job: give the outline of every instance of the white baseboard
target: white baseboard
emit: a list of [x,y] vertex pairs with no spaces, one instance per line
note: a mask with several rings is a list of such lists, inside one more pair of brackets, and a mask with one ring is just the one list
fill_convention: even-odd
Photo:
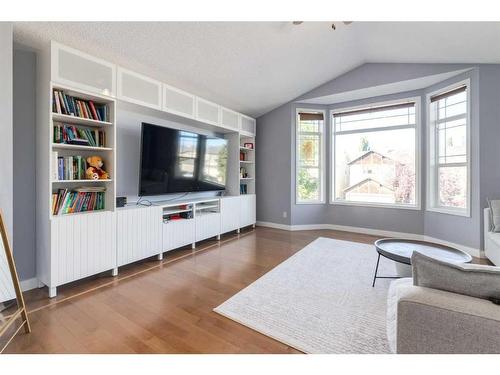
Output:
[[419,234],[382,230],[368,228],[349,226],[330,224],[317,224],[295,225],[291,225],[268,222],[257,221],[256,225],[259,226],[291,231],[310,230],[335,230],[385,237],[395,237],[433,242],[461,250],[475,257],[484,258],[485,256],[482,250],[447,241],[429,236]]
[[20,281],[21,290],[24,291],[26,291],[34,289],[38,287],[38,279],[36,278],[33,278],[29,279]]

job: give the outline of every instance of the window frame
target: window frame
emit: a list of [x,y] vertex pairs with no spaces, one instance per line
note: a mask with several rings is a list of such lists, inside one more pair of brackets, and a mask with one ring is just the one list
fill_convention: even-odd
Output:
[[[426,211],[465,217],[471,217],[472,188],[471,169],[471,105],[470,78],[457,82],[429,93],[426,95],[427,129],[427,166],[427,194]],[[436,124],[432,123],[431,116],[431,97],[450,91],[461,86],[466,86],[467,113],[466,116],[466,150],[467,154],[466,159],[467,180],[466,185],[467,189],[466,200],[466,209],[441,206],[437,205],[439,190],[439,181],[437,176],[439,169],[437,166],[438,151]]]
[[[326,192],[325,186],[326,158],[325,135],[327,134],[326,129],[327,125],[326,118],[326,110],[322,109],[306,108],[296,108],[295,115],[295,205],[303,205],[326,204],[325,192]],[[299,149],[299,121],[300,123],[299,114],[302,113],[323,113],[323,124],[320,135],[320,164],[319,168],[320,178],[320,199],[316,200],[299,200],[298,187],[299,159],[300,154]]]
[[[330,196],[329,205],[350,206],[397,209],[412,210],[421,210],[421,154],[421,96],[415,96],[413,97],[404,97],[393,100],[377,102],[373,102],[361,105],[331,109],[329,112],[330,130],[329,134],[331,145],[329,152],[330,166],[330,187],[329,192]],[[336,113],[367,108],[373,108],[397,104],[406,102],[415,102],[415,198],[416,202],[412,205],[386,203],[366,202],[362,202],[339,200],[335,199],[335,152],[336,148],[335,125],[332,117]],[[382,128],[374,128],[375,131]],[[396,129],[399,127],[393,127]]]

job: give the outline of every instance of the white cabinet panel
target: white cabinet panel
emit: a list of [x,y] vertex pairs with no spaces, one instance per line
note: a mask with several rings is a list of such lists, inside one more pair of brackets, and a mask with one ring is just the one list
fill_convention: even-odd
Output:
[[247,116],[241,115],[241,125],[240,130],[244,133],[248,134],[249,135],[255,135],[256,131],[256,120]]
[[163,228],[163,250],[166,251],[178,248],[195,242],[195,219],[182,219],[180,220],[175,220],[167,222],[162,224]]
[[226,108],[221,108],[221,125],[227,128],[233,129],[237,131],[239,130],[240,126],[240,115],[236,112],[230,110]]
[[161,94],[162,96],[162,83],[153,79],[122,68],[118,67],[117,80],[117,86],[118,98],[127,101],[160,110],[162,107]]
[[199,241],[219,235],[221,232],[220,213],[196,213],[195,221],[196,223],[196,241]]
[[160,207],[143,207],[134,209],[117,210],[116,214],[117,240],[117,255],[118,267],[138,260],[143,259],[162,253],[162,211]]
[[117,267],[116,256],[115,218],[112,212],[77,214],[71,216],[63,216],[52,219],[51,233],[52,241],[51,257],[52,267],[52,279],[53,287],[93,275]]
[[240,214],[240,199],[239,195],[234,197],[223,197],[221,200],[221,233],[229,232],[235,230],[239,228]]
[[241,203],[240,220],[240,227],[244,227],[246,226],[255,224],[256,220],[256,196],[253,194],[249,194],[245,195],[241,195],[240,198]]
[[76,88],[111,96],[115,96],[116,80],[116,66],[104,60],[92,56],[71,48],[52,42],[51,47],[52,62],[51,67],[51,77],[53,81]]
[[163,110],[171,113],[191,118],[195,118],[195,96],[191,94],[170,86],[163,83]]
[[210,124],[217,125],[220,123],[220,106],[214,103],[205,100],[200,98],[196,98],[196,119]]

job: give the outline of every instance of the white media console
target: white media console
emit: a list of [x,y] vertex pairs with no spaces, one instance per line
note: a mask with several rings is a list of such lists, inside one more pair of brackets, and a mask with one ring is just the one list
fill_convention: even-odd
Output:
[[[188,245],[195,247],[196,242],[211,238],[220,239],[220,235],[232,231],[239,231],[243,227],[255,224],[255,195],[247,195],[216,198],[202,198],[191,200],[183,200],[156,203],[150,206],[129,206],[116,209],[117,257],[117,263],[118,267],[143,259],[157,255],[160,260],[165,252]],[[179,213],[184,214],[188,217],[171,221],[170,217]]]
[[[195,247],[196,242],[213,237],[219,239],[221,235],[256,223],[255,146],[256,120],[153,79],[125,69],[112,63],[53,42],[37,54],[37,187],[36,228],[37,258],[37,276],[40,287],[47,285],[50,297],[55,297],[59,286],[107,271],[116,276],[121,266],[153,256],[161,259],[164,252],[188,245]],[[179,120],[226,138],[228,142],[228,157],[226,191],[227,196],[177,200],[157,202],[150,206],[132,205],[121,208],[116,208],[117,186],[117,136],[120,113],[117,109],[117,102],[126,102],[159,118]],[[58,159],[85,158],[92,155],[101,156],[110,177],[104,180],[90,180],[79,177],[60,177]],[[55,90],[81,101],[87,101],[106,108],[107,116],[99,115],[97,119],[59,111]],[[104,135],[98,145],[84,145],[61,142],[53,128],[67,125],[97,131]],[[58,210],[57,195],[62,190],[74,193],[89,192],[93,188],[101,188],[104,208],[89,212],[86,202],[79,206],[76,199],[62,206],[69,209]],[[60,99],[62,106],[66,99]]]

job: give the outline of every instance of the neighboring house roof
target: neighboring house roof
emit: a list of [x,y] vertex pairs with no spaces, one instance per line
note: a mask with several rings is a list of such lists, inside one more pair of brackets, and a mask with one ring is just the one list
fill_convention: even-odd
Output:
[[345,194],[346,193],[369,182],[373,182],[391,191],[393,191],[395,190],[391,187],[383,184],[371,178],[367,178],[353,185],[348,187],[349,188],[344,189]]
[[381,156],[383,158],[388,159],[392,161],[394,161],[394,160],[376,151],[371,150],[367,151],[358,157],[347,164],[348,165],[352,165],[358,162],[363,159],[372,154],[376,154]]

